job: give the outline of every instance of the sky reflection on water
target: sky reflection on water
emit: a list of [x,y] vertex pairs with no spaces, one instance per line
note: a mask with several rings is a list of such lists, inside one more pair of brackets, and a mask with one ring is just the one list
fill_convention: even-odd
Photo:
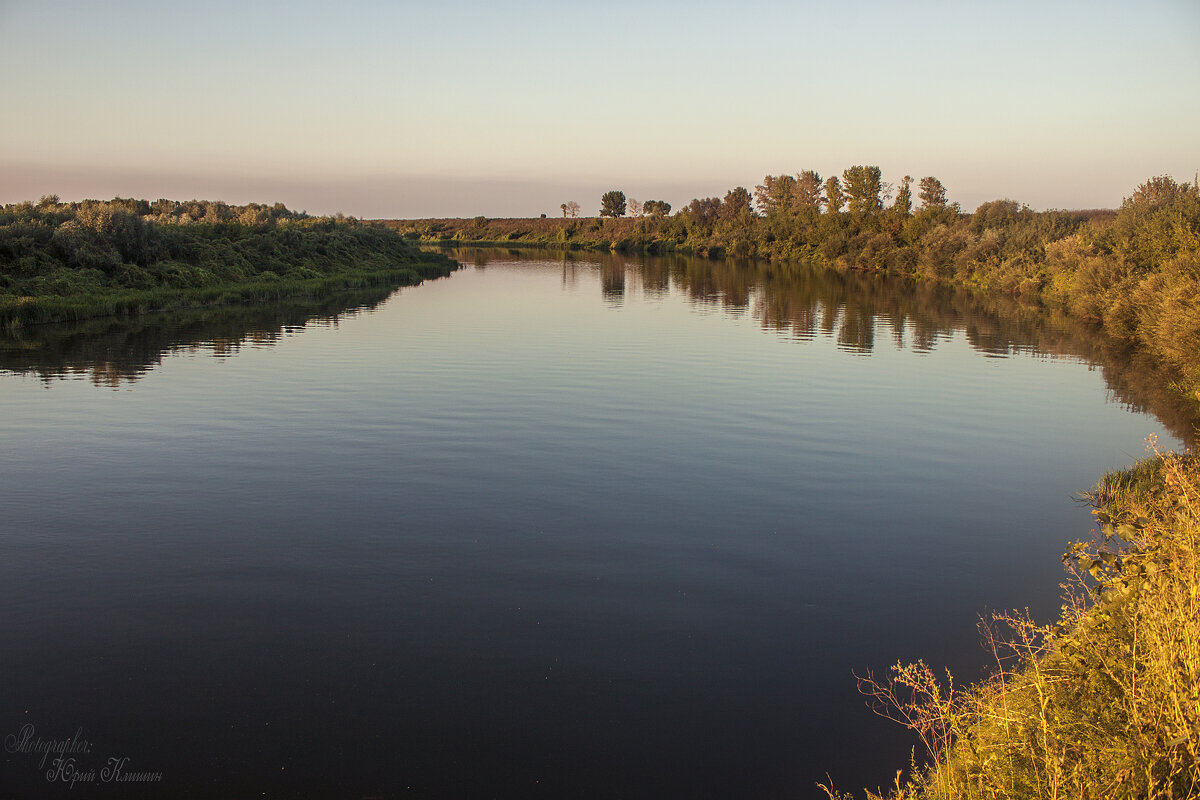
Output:
[[[1065,542],[1088,535],[1089,515],[1070,495],[1142,454],[1148,433],[1177,444],[1165,425],[1130,407],[1159,401],[1128,390],[1137,367],[1097,361],[1105,345],[1016,309],[990,314],[969,299],[822,273],[750,276],[713,262],[463,255],[469,266],[449,278],[339,310],[295,310],[263,320],[215,316],[162,330],[50,331],[40,343],[0,346],[6,533],[0,540],[0,726],[6,734],[29,722],[47,737],[76,732],[164,777],[147,795],[214,797],[240,793],[449,796],[810,796],[827,771],[844,789],[887,783],[913,743],[866,709],[851,674],[919,657],[973,676],[983,662],[974,627],[979,612],[1027,606],[1044,618],[1054,613]],[[18,793],[52,789],[27,755],[3,753],[1,778]]]

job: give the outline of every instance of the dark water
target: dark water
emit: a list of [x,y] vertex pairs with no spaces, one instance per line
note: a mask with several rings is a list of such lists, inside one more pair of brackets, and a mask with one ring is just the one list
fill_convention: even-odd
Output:
[[[461,253],[468,266],[451,277],[393,294],[344,297],[318,306],[200,312],[163,319],[50,328],[0,343],[0,736],[0,797],[813,797],[827,773],[842,790],[889,783],[915,742],[867,709],[852,676],[919,656],[973,678],[984,662],[974,626],[981,611],[1027,606],[1042,619],[1054,614],[1065,542],[1089,535],[1089,514],[1070,495],[1142,455],[1148,433],[1176,446],[1190,422],[1153,390],[1153,376],[1091,333],[1022,309],[852,277],[705,262]],[[74,789],[32,747],[37,740],[78,740]],[[121,774],[160,773],[159,783],[105,782],[109,758],[123,759]]]

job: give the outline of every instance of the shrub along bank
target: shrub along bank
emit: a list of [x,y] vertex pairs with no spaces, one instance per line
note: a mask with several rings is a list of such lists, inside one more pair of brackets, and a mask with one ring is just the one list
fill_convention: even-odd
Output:
[[440,254],[423,253],[392,231],[349,218],[312,217],[275,205],[232,206],[218,202],[115,199],[64,203],[47,196],[36,204],[27,202],[0,207],[0,323],[8,327],[115,314],[132,314],[180,306],[269,301],[291,295],[314,295],[342,288],[411,284],[450,273],[455,263]]

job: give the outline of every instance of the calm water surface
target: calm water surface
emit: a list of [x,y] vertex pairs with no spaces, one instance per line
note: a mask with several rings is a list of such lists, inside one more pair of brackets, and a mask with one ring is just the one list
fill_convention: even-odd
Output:
[[[919,656],[973,678],[984,661],[974,626],[981,611],[1027,606],[1042,619],[1054,614],[1065,542],[1089,535],[1089,514],[1070,495],[1142,455],[1147,434],[1177,447],[1171,431],[1123,393],[1120,368],[1095,364],[1102,346],[1013,313],[982,313],[960,298],[917,294],[877,281],[802,272],[768,279],[709,262],[461,254],[467,266],[449,278],[331,311],[211,311],[180,320],[53,330],[0,346],[0,503],[0,735],[0,797],[811,797],[827,772],[843,790],[889,783],[915,743],[867,709],[852,676]],[[69,790],[40,754],[19,747],[22,728],[45,740],[87,742],[74,763],[95,776]],[[119,786],[101,779],[109,758],[124,758],[123,773],[160,772],[162,782]]]

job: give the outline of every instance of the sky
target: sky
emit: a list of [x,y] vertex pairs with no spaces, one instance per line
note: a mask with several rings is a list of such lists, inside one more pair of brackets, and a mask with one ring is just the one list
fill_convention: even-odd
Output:
[[1010,198],[1037,208],[1113,208],[1150,176],[1167,174],[1189,182],[1200,167],[1200,0],[983,2],[978,0],[668,1],[582,3],[443,0],[436,2],[224,2],[0,0],[0,204],[57,194],[63,199],[127,197],[283,202],[291,208],[372,218],[557,215],[568,199],[595,215],[602,192],[618,188],[634,199],[665,199],[674,206],[810,168],[827,177],[856,164],[879,165],[886,181],[936,175],[966,211],[989,199]]

